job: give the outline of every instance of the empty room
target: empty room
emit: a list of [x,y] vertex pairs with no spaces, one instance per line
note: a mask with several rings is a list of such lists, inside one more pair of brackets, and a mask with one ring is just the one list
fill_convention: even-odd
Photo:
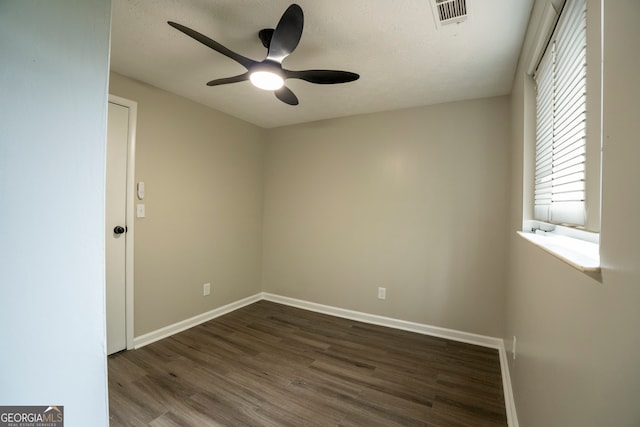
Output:
[[342,425],[347,426],[640,426],[640,332],[640,233],[634,224],[640,217],[640,119],[640,49],[640,3],[633,0],[422,0],[393,1],[121,0],[59,0],[50,2],[0,2],[0,82],[2,114],[0,129],[0,217],[4,225],[0,240],[0,343],[0,425],[57,412],[60,426]]

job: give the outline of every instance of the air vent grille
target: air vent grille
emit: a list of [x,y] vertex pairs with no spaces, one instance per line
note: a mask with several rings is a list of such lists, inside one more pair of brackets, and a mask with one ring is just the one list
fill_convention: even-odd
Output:
[[467,16],[467,11],[466,0],[431,0],[435,2],[435,8],[437,11],[437,18],[440,25],[463,22]]

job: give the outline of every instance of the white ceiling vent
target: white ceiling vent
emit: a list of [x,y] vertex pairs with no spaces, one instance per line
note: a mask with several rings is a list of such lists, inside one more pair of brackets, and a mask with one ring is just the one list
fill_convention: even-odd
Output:
[[466,0],[431,0],[431,2],[437,27],[448,24],[463,22],[467,17],[467,11]]

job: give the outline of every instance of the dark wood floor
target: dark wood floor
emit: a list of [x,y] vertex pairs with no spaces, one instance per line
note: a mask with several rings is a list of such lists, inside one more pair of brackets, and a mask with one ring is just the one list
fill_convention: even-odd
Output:
[[111,426],[335,426],[506,426],[506,418],[498,354],[496,350],[342,319],[265,301],[261,301],[137,350],[120,353],[109,357],[109,390]]

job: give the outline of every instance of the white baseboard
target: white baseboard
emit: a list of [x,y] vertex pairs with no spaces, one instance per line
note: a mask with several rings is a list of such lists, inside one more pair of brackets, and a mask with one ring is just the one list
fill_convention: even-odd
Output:
[[381,316],[310,302],[282,296],[267,293],[263,293],[263,299],[270,301],[329,315],[402,330],[473,344],[496,349],[503,348],[502,339],[444,328],[417,323]]
[[519,427],[516,410],[509,370],[507,355],[503,339],[502,344],[498,350],[499,354],[501,369],[501,373],[503,385],[503,389],[508,426],[511,427]]
[[509,372],[507,357],[503,339],[418,323],[350,310],[277,295],[269,293],[262,292],[215,309],[135,338],[134,345],[136,349],[190,328],[258,301],[265,300],[303,309],[348,319],[447,339],[492,348],[498,350],[501,368],[507,418],[509,427],[518,427],[518,423]]
[[190,318],[134,338],[134,349],[137,349],[190,328],[248,305],[254,303],[263,299],[262,292],[223,306]]

